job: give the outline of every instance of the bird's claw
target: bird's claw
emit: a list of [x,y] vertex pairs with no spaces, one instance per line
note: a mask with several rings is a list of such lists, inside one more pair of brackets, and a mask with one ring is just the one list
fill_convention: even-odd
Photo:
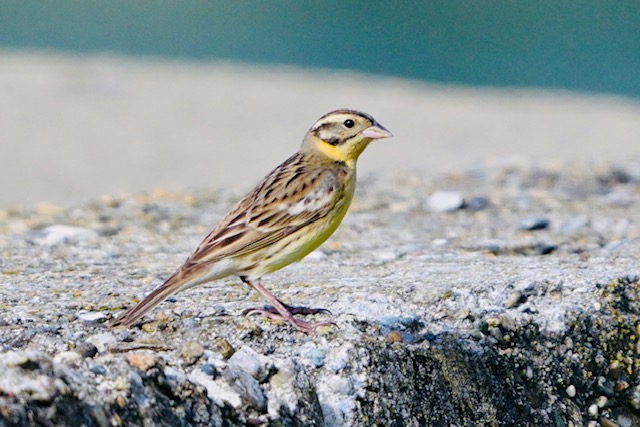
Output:
[[[338,327],[335,322],[328,321],[312,324],[292,316],[284,316],[280,314],[271,307],[267,307],[267,309],[250,309],[244,310],[242,314],[246,316],[260,315],[276,321],[288,322],[297,329],[302,332],[308,334],[323,326],[331,326]],[[328,310],[318,309],[322,312],[328,312]],[[313,311],[317,309],[309,309]],[[314,313],[306,313],[309,314],[316,314]],[[270,308],[274,311],[268,309]]]
[[[293,315],[307,315],[324,314],[333,315],[331,311],[327,309],[321,308],[314,308],[298,306],[291,306],[283,304],[288,311]],[[257,311],[261,312],[265,316],[269,317],[266,313],[272,313],[270,314],[280,315],[274,306],[266,306],[262,308],[252,308],[246,309],[242,311],[242,315],[251,315]]]

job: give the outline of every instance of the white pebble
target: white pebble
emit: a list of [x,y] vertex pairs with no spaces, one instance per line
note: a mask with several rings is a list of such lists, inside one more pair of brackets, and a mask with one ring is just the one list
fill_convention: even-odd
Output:
[[448,212],[457,210],[463,207],[464,203],[464,200],[460,192],[452,191],[438,191],[431,194],[427,200],[426,207],[433,212]]
[[445,245],[448,243],[447,239],[443,238],[437,238],[431,241],[432,245],[436,247],[440,247]]
[[77,315],[78,320],[80,320],[86,322],[94,322],[101,319],[105,318],[105,317],[104,313],[92,311],[87,311],[81,310]]
[[599,408],[603,408],[608,402],[608,398],[605,396],[601,396],[596,400],[596,404]]
[[33,231],[27,235],[27,240],[34,242],[34,243],[46,246],[50,246],[62,243],[75,242],[91,239],[94,239],[98,237],[98,233],[92,230],[79,227],[64,225],[53,225],[42,229]]

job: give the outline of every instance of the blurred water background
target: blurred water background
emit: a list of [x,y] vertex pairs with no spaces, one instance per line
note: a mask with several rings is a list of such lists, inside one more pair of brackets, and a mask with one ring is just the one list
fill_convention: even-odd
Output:
[[560,159],[625,161],[640,152],[640,4],[637,0],[564,2],[552,1],[366,1],[261,1],[59,0],[54,2],[4,0],[0,2],[0,207],[27,206],[44,201],[67,204],[115,191],[145,191],[159,186],[175,190],[204,185],[244,191],[296,149],[303,134],[317,117],[335,108],[352,107],[370,112],[395,133],[396,137],[369,149],[360,165],[363,174],[417,171],[423,173],[459,171],[490,158]]
[[53,2],[30,0],[5,0],[0,3],[0,46],[15,48],[43,48],[83,53],[104,51],[138,55],[200,59],[226,59],[354,70],[441,82],[476,85],[549,87],[640,96],[640,3],[636,0],[534,1],[376,1],[334,0],[312,1],[281,0],[273,1],[226,0],[220,1],[97,0],[60,0]]

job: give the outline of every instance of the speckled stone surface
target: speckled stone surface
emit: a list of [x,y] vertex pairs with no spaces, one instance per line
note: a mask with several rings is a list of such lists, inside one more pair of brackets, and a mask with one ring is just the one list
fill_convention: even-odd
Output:
[[[445,86],[341,72],[230,64],[2,51],[0,63],[0,425],[127,426],[131,425],[416,426],[640,426],[640,260],[640,102],[618,97],[557,92]],[[301,262],[265,278],[264,284],[287,303],[328,308],[333,315],[316,315],[311,321],[331,320],[338,324],[307,337],[286,325],[240,313],[265,301],[234,277],[173,296],[130,329],[109,330],[104,323],[143,297],[172,273],[240,196],[297,148],[304,132],[323,113],[344,106],[370,112],[396,136],[371,146],[361,158],[359,187],[350,213],[332,239]]]
[[[333,238],[307,258],[265,278],[264,284],[287,303],[328,308],[333,314],[313,317],[338,323],[307,337],[284,324],[240,315],[243,309],[263,305],[261,297],[233,277],[175,295],[130,329],[109,330],[104,322],[142,297],[172,273],[242,193],[205,188],[181,193],[159,190],[148,194],[105,196],[64,210],[53,205],[0,211],[0,418],[2,425],[44,424],[59,425],[359,425],[591,425],[640,421],[640,385],[638,381],[640,322],[640,169],[636,161],[582,167],[568,163],[495,165],[448,175],[400,174],[391,179],[372,176],[362,179],[350,213]],[[430,210],[429,199],[437,190],[457,193],[464,201],[458,210]]]

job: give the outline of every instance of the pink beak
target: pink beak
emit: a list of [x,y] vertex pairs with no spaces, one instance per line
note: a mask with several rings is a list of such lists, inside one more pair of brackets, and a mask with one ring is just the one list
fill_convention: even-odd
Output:
[[362,133],[365,136],[372,139],[381,139],[393,136],[392,133],[387,130],[379,124],[376,124],[372,126],[363,130]]

